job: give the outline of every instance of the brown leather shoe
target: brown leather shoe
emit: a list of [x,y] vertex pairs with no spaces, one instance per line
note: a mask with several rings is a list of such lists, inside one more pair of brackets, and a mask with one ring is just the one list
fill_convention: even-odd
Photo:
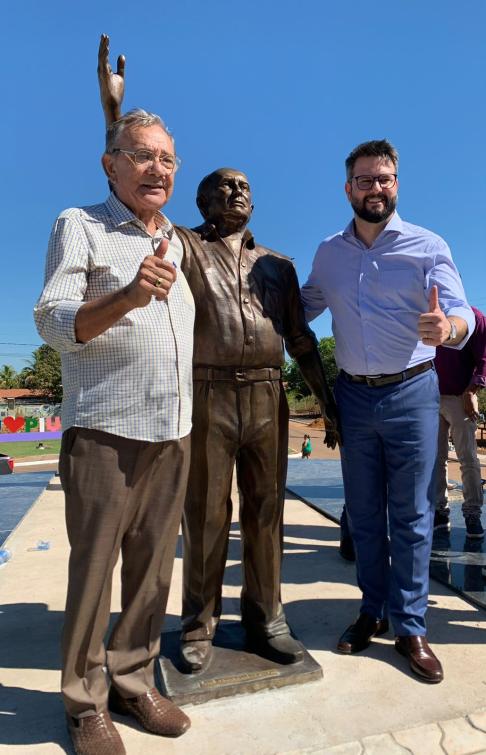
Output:
[[424,636],[398,636],[395,641],[395,647],[397,651],[408,659],[412,671],[423,680],[432,683],[438,683],[442,681],[444,676],[442,667],[440,662],[433,652]]
[[339,639],[337,646],[338,652],[345,654],[350,654],[362,651],[368,647],[373,637],[382,635],[387,632],[389,628],[389,624],[387,619],[377,619],[364,612],[359,615],[356,622],[348,627]]
[[143,694],[133,698],[123,698],[113,685],[110,689],[108,702],[110,710],[124,716],[129,715],[133,716],[144,729],[154,734],[170,737],[178,737],[189,729],[191,722],[187,715],[169,700],[161,695],[155,687]]
[[197,673],[205,670],[208,666],[212,657],[213,647],[211,640],[193,640],[189,641],[182,641],[180,647],[180,657],[183,670],[187,673]]
[[68,715],[66,716],[69,733],[71,737],[75,752],[79,755],[125,755],[126,751],[120,736],[107,711],[99,714],[91,715],[80,718],[75,718]]

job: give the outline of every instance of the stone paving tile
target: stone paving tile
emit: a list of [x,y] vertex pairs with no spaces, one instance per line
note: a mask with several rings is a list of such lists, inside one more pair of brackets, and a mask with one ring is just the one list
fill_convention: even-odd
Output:
[[439,725],[442,729],[444,733],[442,744],[443,749],[447,755],[470,755],[486,750],[486,732],[476,729],[464,718],[457,718],[447,721],[440,721]]
[[398,744],[405,748],[414,755],[424,755],[425,752],[428,755],[444,755],[444,751],[440,744],[443,737],[443,731],[437,724],[433,723],[393,732],[392,736],[396,740]]
[[[402,755],[409,754],[409,750],[398,744],[393,738],[391,734],[385,733],[387,734],[374,735],[366,737],[362,739],[363,751],[364,755]],[[422,755],[424,755],[424,751],[422,751]]]
[[365,752],[359,740],[347,743],[338,745],[329,748],[314,750],[308,755],[361,755]]
[[473,727],[480,729],[486,732],[486,709],[484,709],[468,715],[468,718]]

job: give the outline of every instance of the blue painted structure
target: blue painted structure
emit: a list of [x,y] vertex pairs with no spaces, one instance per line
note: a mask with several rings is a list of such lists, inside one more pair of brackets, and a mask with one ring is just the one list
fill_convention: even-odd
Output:
[[52,470],[38,473],[16,474],[0,477],[0,547],[16,527],[46,487],[53,474]]
[[[479,607],[486,608],[486,541],[467,538],[460,497],[451,502],[451,531],[438,530],[434,535],[430,565],[430,575]],[[299,459],[288,459],[287,489],[334,521],[339,522],[344,502],[344,492],[340,462],[332,460],[305,460]]]

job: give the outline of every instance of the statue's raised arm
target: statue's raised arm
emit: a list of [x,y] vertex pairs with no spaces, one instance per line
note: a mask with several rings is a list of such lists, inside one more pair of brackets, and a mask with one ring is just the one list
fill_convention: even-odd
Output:
[[117,120],[121,117],[121,106],[123,101],[125,84],[124,78],[125,64],[125,57],[121,54],[117,60],[117,70],[114,74],[109,62],[109,37],[103,33],[101,36],[98,54],[98,76],[101,100],[107,126]]

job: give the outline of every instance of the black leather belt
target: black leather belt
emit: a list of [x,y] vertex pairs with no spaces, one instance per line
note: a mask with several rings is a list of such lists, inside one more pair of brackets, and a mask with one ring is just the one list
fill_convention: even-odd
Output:
[[270,381],[277,381],[281,379],[281,372],[280,368],[234,368],[230,367],[226,368],[206,367],[197,366],[193,368],[193,379],[199,381],[220,381],[243,382]]
[[401,372],[393,374],[386,374],[373,376],[357,375],[352,375],[341,369],[341,373],[349,382],[366,384],[370,387],[377,387],[395,383],[403,382],[418,374],[428,371],[433,367],[433,362],[430,360],[409,368]]

